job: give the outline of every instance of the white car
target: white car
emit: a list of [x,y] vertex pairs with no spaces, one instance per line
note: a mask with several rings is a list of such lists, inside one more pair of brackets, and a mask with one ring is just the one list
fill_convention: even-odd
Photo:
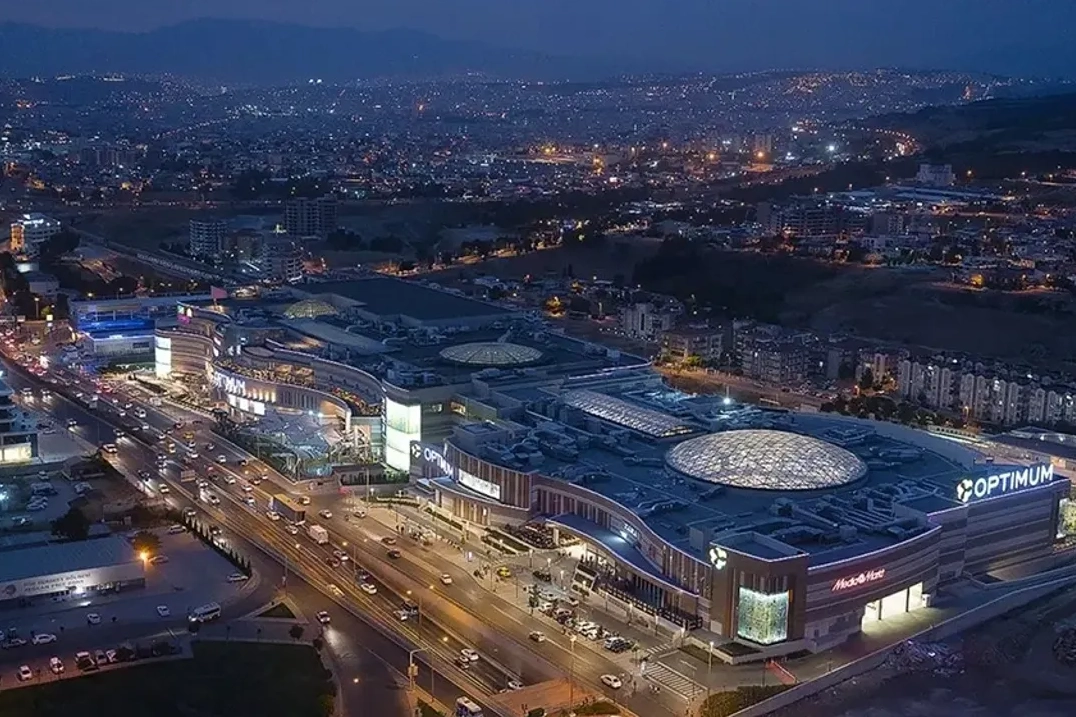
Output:
[[377,587],[371,583],[365,582],[359,584],[360,590],[369,595],[373,595],[377,594]]
[[244,483],[241,487],[241,491],[245,493],[250,493],[253,491],[253,487],[251,485]]
[[280,514],[274,511],[267,511],[266,516],[272,521],[279,521],[281,518]]
[[97,625],[101,623],[101,618],[99,614],[95,613],[89,613],[86,617],[87,623],[91,625]]
[[477,662],[479,659],[479,654],[474,649],[468,648],[464,648],[460,650],[460,656],[467,660],[471,662]]
[[223,479],[226,484],[231,485],[236,483],[237,479],[231,474],[226,474]]
[[444,585],[448,586],[453,584],[453,578],[449,574],[445,573],[440,575],[440,582]]
[[285,527],[286,532],[292,535],[296,535],[300,532],[298,526],[293,524],[287,524]]
[[48,644],[56,641],[57,639],[56,634],[44,633],[37,633],[32,639],[32,644],[37,645]]
[[49,663],[49,668],[52,673],[58,675],[64,672],[65,668],[60,658],[54,656],[50,658]]
[[168,606],[164,605],[159,605],[156,607],[156,611],[159,617],[166,618],[170,617],[170,610]]
[[17,675],[19,681],[27,681],[33,679],[33,673],[30,667],[26,665],[24,665],[19,668]]
[[529,633],[529,638],[534,641],[540,643],[545,642],[547,638],[543,632],[539,631],[533,631]]
[[252,508],[256,506],[256,501],[254,497],[249,495],[244,498],[245,504]]
[[319,512],[319,516],[327,520],[332,518],[332,513],[329,509],[324,509]]
[[508,681],[507,686],[508,691],[517,691],[523,689],[523,685],[521,681],[514,679]]
[[338,549],[332,551],[333,556],[337,558],[341,563],[349,561],[349,557],[345,551]]
[[66,422],[66,426],[70,429],[74,428],[78,426],[78,422],[74,419],[68,419]]
[[612,689],[620,689],[622,686],[622,681],[618,676],[610,674],[604,674],[599,678],[603,684]]
[[316,614],[316,618],[319,623],[325,625],[330,624],[331,618],[328,612],[324,611],[320,611]]
[[249,576],[243,573],[236,572],[231,574],[227,577],[227,582],[232,583],[244,582],[249,580]]
[[223,464],[227,463],[227,460],[226,456],[222,454],[223,455],[218,455],[216,460],[219,464]]
[[401,622],[407,621],[411,615],[407,610],[401,609],[394,612],[394,613]]

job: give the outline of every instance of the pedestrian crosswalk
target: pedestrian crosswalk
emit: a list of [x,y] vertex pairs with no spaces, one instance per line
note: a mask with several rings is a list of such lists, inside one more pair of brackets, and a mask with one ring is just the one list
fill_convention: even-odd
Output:
[[643,677],[650,681],[690,699],[701,692],[705,691],[705,687],[677,671],[657,661],[647,663]]

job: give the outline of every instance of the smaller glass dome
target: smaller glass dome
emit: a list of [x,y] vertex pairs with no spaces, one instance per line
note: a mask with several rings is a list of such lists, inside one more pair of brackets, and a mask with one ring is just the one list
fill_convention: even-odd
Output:
[[314,299],[307,299],[295,303],[285,309],[284,314],[287,318],[296,319],[304,318],[311,319],[328,315],[336,315],[340,312],[330,304],[322,300]]
[[441,358],[449,362],[465,365],[491,367],[504,367],[524,365],[536,362],[541,358],[542,352],[534,348],[511,343],[493,342],[476,342],[447,347],[439,353]]

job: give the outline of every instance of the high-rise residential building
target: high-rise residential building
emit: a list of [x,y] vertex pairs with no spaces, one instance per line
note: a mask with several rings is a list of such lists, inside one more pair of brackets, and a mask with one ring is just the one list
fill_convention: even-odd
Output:
[[337,200],[331,196],[325,196],[313,199],[303,198],[297,198],[289,200],[285,203],[284,214],[284,228],[286,232],[294,237],[316,236],[325,237],[337,228]]
[[955,176],[951,165],[938,165],[923,163],[919,167],[916,179],[917,182],[928,186],[939,187],[947,187],[952,186],[955,182]]
[[264,235],[260,245],[257,263],[267,280],[275,282],[294,283],[302,280],[304,274],[302,245],[297,238],[280,231],[274,231]]
[[10,230],[10,249],[12,253],[36,257],[39,253],[41,244],[61,231],[61,225],[59,221],[39,213],[29,213],[24,215],[12,222]]
[[13,390],[0,379],[0,465],[31,462],[38,454],[38,436],[35,421],[30,419],[13,401]]
[[205,257],[216,256],[222,253],[226,231],[226,222],[221,219],[190,219],[189,224],[189,250],[192,255]]

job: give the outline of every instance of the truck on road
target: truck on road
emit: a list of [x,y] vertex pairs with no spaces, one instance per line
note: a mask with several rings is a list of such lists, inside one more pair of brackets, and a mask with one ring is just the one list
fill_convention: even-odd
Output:
[[315,524],[311,524],[307,531],[310,538],[320,545],[327,544],[329,540],[328,531],[323,527]]
[[305,507],[293,499],[283,494],[275,494],[270,497],[269,506],[271,510],[279,514],[287,520],[297,525],[303,524],[306,518]]

